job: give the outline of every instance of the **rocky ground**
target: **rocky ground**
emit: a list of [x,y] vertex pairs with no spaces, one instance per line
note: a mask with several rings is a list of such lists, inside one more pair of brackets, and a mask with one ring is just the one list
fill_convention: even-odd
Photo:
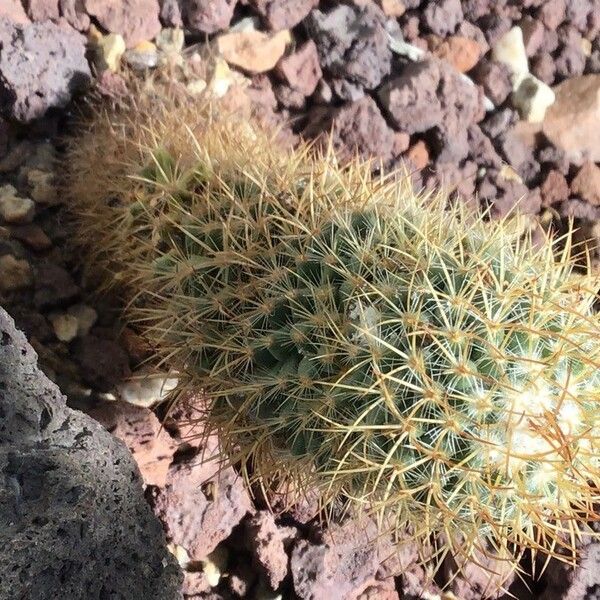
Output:
[[[69,123],[72,96],[92,87],[113,98],[125,92],[122,69],[151,70],[165,63],[178,70],[191,94],[213,93],[236,106],[255,109],[266,122],[282,124],[282,141],[293,143],[301,137],[321,139],[333,127],[333,144],[342,158],[355,153],[379,160],[385,169],[409,165],[416,188],[443,185],[470,202],[490,206],[494,217],[506,214],[515,204],[535,222],[560,229],[571,216],[580,228],[579,238],[595,240],[600,230],[600,0],[358,0],[343,2],[308,0],[216,0],[207,2],[172,0],[2,0],[0,10],[0,305],[7,309],[37,351],[43,371],[66,393],[72,406],[83,408],[129,446],[144,478],[147,499],[163,523],[171,548],[185,572],[184,592],[188,598],[377,599],[438,598],[454,567],[448,559],[435,582],[429,582],[410,543],[392,560],[389,542],[367,551],[364,541],[373,535],[373,523],[363,522],[321,527],[311,502],[272,515],[267,506],[278,507],[277,498],[251,497],[233,469],[220,470],[210,458],[218,452],[217,440],[193,441],[182,421],[203,403],[193,398],[160,426],[165,412],[155,406],[175,381],[144,379],[139,366],[147,353],[137,334],[116,318],[111,300],[94,295],[92,278],[71,251],[68,215],[56,181],[62,134]],[[600,544],[588,545],[582,567],[575,572],[554,563],[537,582],[512,582],[509,592],[519,599],[582,600],[600,599]],[[473,564],[465,578],[456,578],[448,589],[463,600],[482,598],[486,580]],[[208,78],[201,78],[202,45],[208,41],[214,51]]]

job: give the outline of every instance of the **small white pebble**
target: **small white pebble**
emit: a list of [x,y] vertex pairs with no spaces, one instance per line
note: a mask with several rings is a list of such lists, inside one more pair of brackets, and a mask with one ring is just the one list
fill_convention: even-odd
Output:
[[148,408],[160,402],[166,398],[171,391],[175,389],[178,383],[178,379],[167,375],[147,375],[135,376],[129,380],[119,385],[117,390],[122,400],[134,405]]
[[77,320],[78,327],[77,328],[77,336],[82,337],[87,335],[96,322],[98,317],[97,311],[91,307],[84,304],[78,304],[72,306],[67,310],[67,314],[73,317]]
[[168,545],[168,550],[174,555],[182,569],[186,569],[191,560],[189,554],[185,548],[177,544],[172,543]]
[[112,33],[101,37],[97,43],[97,51],[96,63],[100,70],[106,70],[117,71],[120,65],[121,59],[126,50],[126,45],[123,38],[120,34]]
[[221,98],[226,94],[233,82],[232,73],[226,61],[222,57],[217,57],[215,61],[213,74],[208,87],[211,93],[217,98]]
[[165,53],[179,53],[183,49],[185,41],[184,31],[179,28],[165,28],[157,35],[155,42],[158,49]]
[[33,220],[35,209],[35,204],[31,199],[19,197],[14,186],[8,184],[0,187],[0,217],[8,223],[27,223]]
[[507,65],[511,72],[511,78],[513,87],[513,91],[517,90],[521,82],[529,73],[528,60],[521,28],[517,26],[514,27],[498,40],[492,49],[492,58],[497,61]]
[[78,326],[77,318],[71,315],[59,313],[50,316],[49,318],[52,324],[55,335],[61,341],[66,342],[70,342],[77,336]]
[[200,95],[207,87],[207,83],[203,79],[200,79],[189,82],[186,87],[188,91],[193,95]]
[[592,42],[586,38],[582,38],[581,41],[581,47],[583,54],[587,57],[591,56],[593,47]]
[[229,32],[236,32],[255,31],[260,28],[260,20],[255,17],[250,16],[242,19],[229,28]]
[[228,563],[228,550],[223,546],[218,546],[214,551],[209,554],[203,562],[203,571],[207,581],[211,587],[216,587],[219,583],[222,575],[225,571]]
[[554,91],[546,84],[532,75],[527,75],[521,82],[518,88],[512,95],[512,103],[519,112],[522,118],[532,123],[538,123],[543,121],[547,110],[555,101],[556,97]]
[[523,181],[519,174],[515,170],[514,168],[509,165],[503,165],[500,170],[499,175],[505,180],[510,181],[514,181],[521,184],[523,183]]

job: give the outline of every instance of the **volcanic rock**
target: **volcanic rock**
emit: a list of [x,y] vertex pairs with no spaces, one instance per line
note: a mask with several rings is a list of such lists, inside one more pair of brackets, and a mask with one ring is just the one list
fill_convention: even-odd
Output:
[[277,31],[294,27],[304,19],[314,7],[318,6],[318,0],[249,0],[255,11],[264,19],[270,29]]
[[0,454],[0,471],[4,482],[0,514],[0,575],[3,597],[42,600],[50,598],[83,598],[94,600],[105,598],[146,598],[150,600],[177,600],[181,598],[181,574],[174,559],[167,550],[162,529],[143,497],[139,471],[125,447],[88,416],[68,408],[58,388],[37,369],[35,353],[6,312],[0,309]]
[[100,25],[109,32],[122,35],[128,47],[133,47],[143,41],[152,39],[160,32],[159,9],[158,0],[114,0],[110,2],[103,0],[84,0],[85,9],[90,16],[95,18]]
[[326,73],[335,78],[346,79],[350,82],[368,89],[374,89],[390,71],[392,53],[388,46],[387,34],[385,28],[385,15],[375,5],[351,6],[342,4],[327,13],[315,9],[310,14],[307,24],[311,37],[317,45],[321,66]]
[[17,25],[5,18],[0,18],[0,111],[9,117],[21,121],[29,121],[41,117],[50,107],[62,107],[66,105],[74,92],[86,86],[89,81],[90,71],[85,55],[85,40],[80,34],[67,28],[58,26],[51,22]]
[[570,161],[579,166],[587,161],[600,162],[600,138],[597,134],[597,128],[600,121],[600,75],[586,75],[566,80],[555,88],[556,102],[548,109],[543,125],[543,132],[550,142],[563,151]]
[[338,157],[342,162],[347,161],[357,154],[364,159],[374,158],[386,161],[392,157],[394,144],[394,132],[387,124],[374,100],[368,95],[356,101],[347,103],[338,108],[317,109],[312,112],[309,126],[304,130],[303,135],[308,138],[320,137],[323,143],[327,143],[326,133],[332,132],[332,143]]

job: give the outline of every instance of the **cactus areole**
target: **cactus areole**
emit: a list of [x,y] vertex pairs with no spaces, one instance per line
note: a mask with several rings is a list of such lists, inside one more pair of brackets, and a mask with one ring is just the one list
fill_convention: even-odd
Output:
[[457,203],[450,206],[442,195],[418,197],[405,180],[371,176],[369,166],[356,163],[341,169],[330,155],[314,159],[306,149],[283,154],[261,139],[213,123],[182,152],[170,141],[131,150],[130,175],[111,207],[105,198],[79,199],[82,230],[91,204],[103,203],[105,248],[115,248],[118,234],[127,250],[102,258],[128,285],[130,317],[155,344],[160,358],[187,372],[191,383],[213,398],[207,425],[221,436],[223,447],[249,477],[265,481],[289,477],[299,489],[318,488],[323,506],[340,505],[377,514],[380,523],[424,541],[436,534],[467,554],[486,547],[506,556],[530,548],[548,553],[573,552],[578,534],[593,517],[600,479],[600,321],[592,309],[596,288],[593,279],[574,274],[567,247],[557,261],[557,246],[548,238],[540,246],[514,232],[509,221],[490,223]]

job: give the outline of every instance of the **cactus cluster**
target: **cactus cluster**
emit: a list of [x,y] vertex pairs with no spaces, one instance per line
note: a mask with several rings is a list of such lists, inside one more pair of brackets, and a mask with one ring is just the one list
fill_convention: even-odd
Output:
[[[600,322],[594,311],[595,279],[574,273],[568,236],[561,251],[549,237],[539,244],[513,230],[510,219],[491,223],[441,194],[416,195],[406,177],[373,175],[371,166],[357,162],[340,168],[331,153],[315,157],[307,147],[282,153],[268,136],[212,111],[169,106],[142,114],[137,109],[99,116],[70,153],[69,183],[82,241],[94,239],[93,259],[122,286],[128,301],[126,315],[155,346],[158,358],[188,375],[188,384],[205,389],[212,401],[206,418],[209,430],[218,432],[227,455],[250,478],[268,484],[283,477],[293,481],[297,489],[317,488],[324,507],[376,514],[381,525],[425,543],[437,536],[442,548],[467,557],[482,551],[516,558],[525,549],[572,557],[579,534],[594,517],[594,505],[600,498]],[[119,157],[118,169],[101,164],[102,180],[89,185],[89,150],[100,135],[115,146],[106,161]],[[177,125],[192,117],[200,121],[190,126]]]

